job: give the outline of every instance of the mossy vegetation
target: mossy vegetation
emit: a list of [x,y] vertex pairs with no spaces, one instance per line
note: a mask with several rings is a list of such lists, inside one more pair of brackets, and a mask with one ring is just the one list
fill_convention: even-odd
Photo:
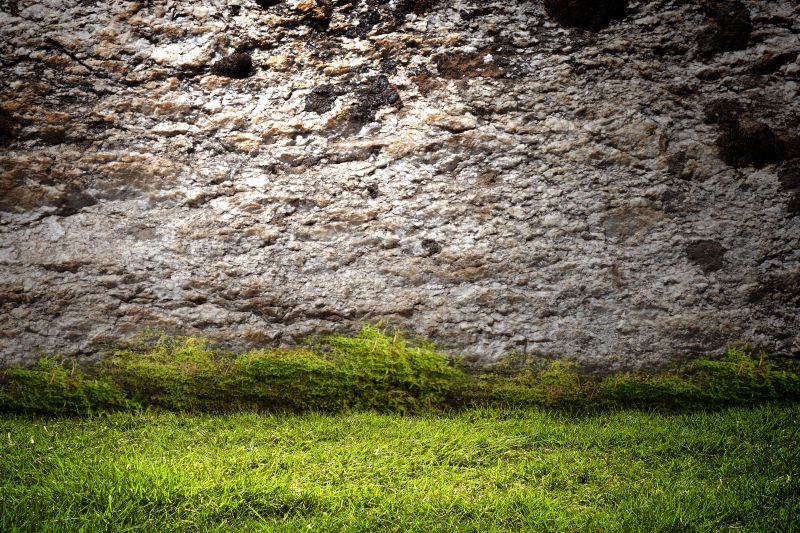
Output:
[[673,410],[707,408],[719,408],[724,406],[776,400],[793,401],[800,399],[800,378],[796,367],[784,361],[779,369],[767,360],[763,351],[756,354],[746,348],[731,346],[721,359],[696,359],[673,369],[656,372],[625,372],[602,377],[582,374],[570,363],[559,361],[523,367],[512,372],[486,373],[477,378],[477,395],[484,394],[486,403],[522,407],[540,406],[572,410],[600,409],[620,407],[660,408]]
[[136,408],[137,404],[129,400],[124,392],[106,378],[96,379],[88,379],[76,366],[66,367],[63,362],[52,356],[47,356],[40,359],[33,368],[27,369],[12,368],[0,370],[0,412],[17,412],[35,414],[62,415],[84,415],[100,411],[130,410]]
[[48,414],[83,414],[148,407],[182,412],[249,410],[280,412],[370,410],[380,412],[415,413],[452,410],[478,406],[499,407],[541,407],[578,411],[624,407],[662,408],[666,409],[709,408],[774,400],[789,401],[800,399],[800,377],[796,367],[784,363],[779,369],[763,354],[732,346],[721,360],[700,359],[669,371],[629,373],[600,376],[581,373],[579,368],[564,361],[529,360],[514,354],[492,365],[475,368],[446,357],[427,341],[405,338],[400,332],[384,330],[377,326],[365,326],[356,336],[334,335],[290,349],[266,349],[235,353],[217,348],[207,340],[191,337],[152,336],[118,349],[100,365],[84,373],[72,363],[45,356],[32,369],[6,369],[0,373],[0,411]]
[[223,410],[243,408],[273,411],[371,409],[379,411],[414,412],[440,406],[458,393],[463,375],[427,342],[408,343],[401,334],[387,335],[375,326],[365,326],[357,336],[334,335],[293,349],[254,350],[237,354],[216,350],[206,340],[194,338],[161,338],[153,344],[145,343],[119,350],[98,370],[138,403],[174,410]]

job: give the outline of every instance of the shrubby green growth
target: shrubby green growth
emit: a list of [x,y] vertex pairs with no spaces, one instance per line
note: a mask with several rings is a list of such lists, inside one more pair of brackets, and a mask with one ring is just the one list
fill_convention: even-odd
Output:
[[318,410],[373,409],[378,411],[411,412],[439,408],[457,395],[464,376],[426,342],[410,343],[399,334],[388,336],[375,326],[365,326],[357,336],[334,335],[308,346],[291,349],[256,350],[234,355],[215,350],[202,340],[190,337],[176,344],[168,339],[148,348],[131,348],[118,351],[105,365],[105,374],[140,403],[174,410],[222,410],[236,408],[267,410]]
[[237,354],[220,350],[202,338],[163,337],[121,348],[94,370],[91,379],[51,357],[42,359],[32,370],[9,369],[0,373],[0,411],[64,414],[79,414],[150,406],[173,411],[218,411],[244,409],[264,411],[318,411],[371,410],[383,412],[417,413],[475,406],[544,407],[575,411],[627,406],[670,409],[709,408],[763,401],[800,399],[800,379],[796,368],[775,369],[772,364],[742,348],[730,348],[722,360],[700,359],[677,370],[654,373],[626,373],[603,377],[584,374],[567,362],[519,361],[514,354],[493,365],[467,371],[467,365],[451,361],[426,341],[409,341],[398,332],[389,334],[376,326],[366,326],[355,336],[334,335],[294,349],[253,350]]
[[137,404],[128,400],[120,389],[108,380],[85,379],[81,371],[74,366],[68,371],[55,357],[42,357],[32,369],[21,369],[13,368],[0,371],[0,411],[20,412],[42,414],[76,414],[83,415],[101,411],[129,410],[135,408]]
[[531,368],[520,368],[509,375],[503,360],[498,366],[501,372],[487,372],[477,377],[477,397],[488,403],[522,407],[527,406],[542,406],[580,410],[589,408],[634,407],[678,409],[687,408],[718,408],[724,406],[771,400],[795,401],[800,399],[800,377],[794,367],[778,369],[764,359],[763,351],[756,356],[745,348],[730,347],[723,358],[715,360],[705,358],[696,360],[679,369],[657,372],[622,373],[601,377],[582,374],[565,361],[533,364]]

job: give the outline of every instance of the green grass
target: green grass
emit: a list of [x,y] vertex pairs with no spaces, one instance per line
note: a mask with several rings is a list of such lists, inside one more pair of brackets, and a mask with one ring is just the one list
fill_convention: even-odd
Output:
[[468,409],[448,414],[403,415],[360,412],[284,414],[244,412],[221,414],[180,414],[169,412],[123,412],[91,417],[36,417],[8,414],[0,416],[0,531],[428,531],[617,531],[621,532],[736,531],[800,531],[800,405],[765,404],[672,414],[621,408],[577,416],[547,409]]
[[367,325],[356,336],[335,335],[289,349],[265,349],[237,353],[221,350],[204,339],[154,335],[118,349],[100,365],[87,369],[57,357],[42,357],[33,368],[0,369],[0,532],[17,531],[476,531],[644,531],[800,531],[800,403],[800,374],[795,363],[732,346],[721,359],[699,359],[659,372],[588,375],[568,363],[512,354],[493,365],[476,366],[447,358],[428,342]]

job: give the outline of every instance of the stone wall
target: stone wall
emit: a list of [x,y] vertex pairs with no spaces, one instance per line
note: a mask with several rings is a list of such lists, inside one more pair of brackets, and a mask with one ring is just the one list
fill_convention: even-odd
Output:
[[800,130],[800,6],[793,1],[693,2],[687,0],[616,3],[598,17],[581,18],[581,0],[536,2],[468,0],[10,1],[0,2],[0,364],[29,363],[40,350],[94,356],[106,345],[132,336],[145,327],[217,337],[242,346],[295,342],[311,334],[350,330],[363,320],[383,320],[445,343],[451,350],[490,358],[515,350],[549,354],[608,370],[659,365],[690,354],[719,352],[728,342],[748,342],[787,354],[800,353],[800,171],[798,141]]

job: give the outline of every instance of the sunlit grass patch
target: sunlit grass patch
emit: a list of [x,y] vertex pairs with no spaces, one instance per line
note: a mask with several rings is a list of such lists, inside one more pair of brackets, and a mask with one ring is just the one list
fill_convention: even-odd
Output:
[[765,405],[672,415],[638,410],[616,410],[578,416],[538,409],[470,409],[446,415],[407,416],[369,412],[347,413],[182,415],[174,413],[120,413],[90,418],[33,418],[10,415],[0,416],[0,530],[116,531],[132,528],[150,531],[295,531],[313,529],[325,531],[793,531],[800,526],[797,516],[800,468],[799,406]]

